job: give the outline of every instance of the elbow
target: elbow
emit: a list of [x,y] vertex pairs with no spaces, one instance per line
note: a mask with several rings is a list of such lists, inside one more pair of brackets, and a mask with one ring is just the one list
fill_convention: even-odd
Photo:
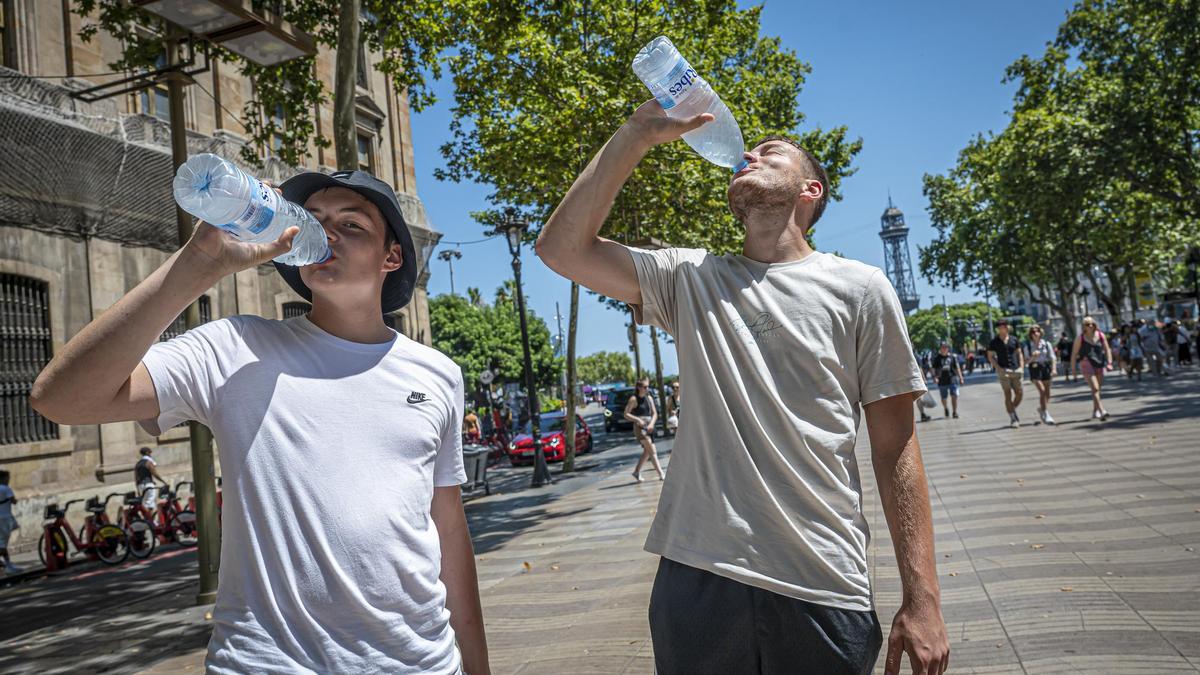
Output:
[[53,399],[50,391],[50,387],[45,380],[45,375],[43,371],[35,381],[30,391],[29,400],[30,406],[39,414],[48,419],[57,423],[62,423],[56,411]]

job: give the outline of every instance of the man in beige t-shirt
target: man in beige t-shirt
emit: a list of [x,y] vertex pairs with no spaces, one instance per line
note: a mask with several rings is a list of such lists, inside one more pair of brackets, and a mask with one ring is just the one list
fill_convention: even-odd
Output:
[[646,151],[712,119],[708,113],[686,120],[668,118],[655,100],[642,105],[584,170],[549,221],[538,241],[538,254],[552,269],[595,291],[631,303],[638,321],[657,326],[675,336],[682,380],[687,383],[692,408],[703,411],[683,427],[645,549],[662,557],[651,598],[650,621],[658,673],[804,672],[870,673],[880,648],[880,627],[874,612],[866,556],[869,535],[854,447],[861,414],[865,411],[881,499],[893,537],[905,596],[889,636],[887,672],[898,673],[902,654],[907,652],[916,672],[937,674],[945,670],[949,649],[940,607],[929,502],[912,413],[912,400],[926,389],[909,345],[904,316],[893,288],[878,268],[810,249],[803,235],[821,215],[828,197],[828,180],[817,159],[789,138],[770,137],[747,152],[729,187],[730,208],[747,230],[742,255],[716,256],[700,249],[637,250],[597,237],[617,193]]

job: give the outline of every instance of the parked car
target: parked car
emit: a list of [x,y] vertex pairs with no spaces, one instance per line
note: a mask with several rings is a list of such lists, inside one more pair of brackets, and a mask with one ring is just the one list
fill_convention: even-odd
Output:
[[629,398],[635,392],[634,388],[611,389],[606,393],[605,408],[605,432],[609,433],[619,430],[632,430],[632,423],[624,418],[624,410]]
[[[613,389],[606,392],[607,397],[605,401],[605,432],[610,433],[614,431],[632,431],[632,424],[624,416],[624,411],[629,399],[635,392],[635,388],[623,388],[621,389]],[[657,410],[662,414],[661,398],[653,392],[653,385],[651,391]]]
[[[543,451],[548,462],[565,460],[565,440],[564,436],[565,414],[560,412],[542,414],[540,418],[540,427]],[[532,464],[534,460],[531,423],[526,423],[525,428],[511,442],[508,449],[510,462],[515,466]],[[580,415],[576,415],[575,424],[576,454],[583,454],[591,451],[593,446],[592,433]]]

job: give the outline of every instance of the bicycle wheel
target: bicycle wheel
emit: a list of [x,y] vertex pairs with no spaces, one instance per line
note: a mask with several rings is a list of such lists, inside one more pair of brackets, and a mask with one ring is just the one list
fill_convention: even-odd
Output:
[[198,531],[195,513],[189,510],[184,510],[179,512],[171,518],[170,525],[175,541],[180,545],[189,547],[197,545],[198,540]]
[[119,526],[112,524],[104,524],[95,533],[92,540],[92,545],[98,558],[107,564],[114,565],[122,562],[129,556],[129,549],[126,532]]
[[[60,565],[66,564],[67,542],[66,537],[57,529],[53,531],[53,537],[51,543],[52,553],[59,561]],[[47,565],[45,554],[45,541],[46,535],[44,530],[38,541],[38,552],[40,561],[43,566]]]
[[146,558],[152,554],[157,544],[157,539],[152,523],[142,518],[132,518],[125,530],[127,538],[129,551],[135,558],[142,559]]

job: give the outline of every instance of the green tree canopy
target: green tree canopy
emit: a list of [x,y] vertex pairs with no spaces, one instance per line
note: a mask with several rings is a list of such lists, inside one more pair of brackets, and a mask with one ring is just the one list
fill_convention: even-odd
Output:
[[[809,67],[775,38],[759,36],[761,7],[739,10],[732,0],[701,3],[662,0],[597,3],[583,0],[512,5],[479,13],[465,30],[464,45],[449,61],[456,85],[452,141],[441,148],[447,164],[435,173],[441,179],[478,181],[493,186],[490,202],[521,207],[536,225],[545,222],[583,166],[649,93],[632,72],[631,62],[638,49],[658,34],[669,35],[689,61],[710,81],[734,113],[749,143],[768,133],[787,133],[799,137],[825,164],[836,200],[841,179],[853,172],[849,164],[862,142],[848,140],[846,127],[798,131],[805,118],[796,104]],[[603,232],[621,238],[657,237],[675,245],[702,246],[718,252],[740,250],[741,229],[727,209],[728,170],[703,161],[680,142],[654,149],[642,162],[619,197]]]
[[[982,302],[949,305],[950,332],[952,349],[960,351],[973,349],[975,345],[975,336],[978,335],[978,343],[985,346],[992,336],[987,332],[989,307]],[[914,346],[919,349],[937,349],[942,342],[946,341],[947,330],[946,311],[941,304],[928,308],[918,310],[906,317],[909,334]],[[998,308],[991,307],[993,322],[1000,320],[1002,313]],[[974,331],[971,325],[969,321],[974,321]]]
[[603,384],[621,382],[628,384],[634,381],[634,377],[632,360],[628,352],[602,351],[589,355],[578,357],[577,361],[578,377],[581,382],[589,384]]
[[921,270],[929,280],[1020,292],[1054,308],[1074,327],[1074,296],[1086,287],[1108,310],[1114,323],[1120,323],[1120,308],[1130,292],[1135,271],[1161,274],[1172,269],[1174,259],[1200,238],[1200,181],[1200,87],[1194,74],[1200,71],[1200,24],[1196,1],[1081,0],[1069,13],[1056,38],[1040,58],[1022,57],[1007,69],[1007,79],[1019,84],[1010,121],[1002,133],[976,138],[960,153],[957,165],[946,174],[925,176],[925,189],[938,238],[921,252]]

